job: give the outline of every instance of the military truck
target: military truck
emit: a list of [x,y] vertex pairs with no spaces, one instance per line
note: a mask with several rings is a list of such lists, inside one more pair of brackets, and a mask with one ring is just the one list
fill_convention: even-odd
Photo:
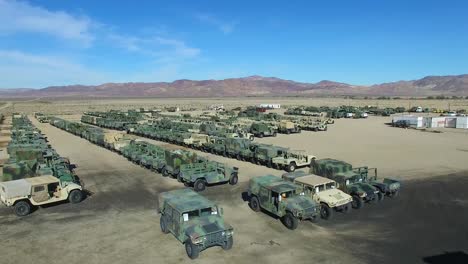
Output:
[[238,160],[249,161],[251,161],[253,157],[253,153],[250,149],[251,144],[252,144],[250,140],[245,138],[227,138],[225,141],[225,147],[226,155],[230,157],[235,158]]
[[238,180],[238,167],[230,167],[225,164],[213,161],[206,161],[199,163],[185,164],[180,166],[180,171],[177,177],[178,181],[183,183],[187,186],[193,186],[195,191],[199,192],[205,190],[206,186],[215,184],[228,183],[232,185],[237,184]]
[[299,133],[301,132],[301,128],[296,124],[290,121],[286,120],[282,120],[278,122],[277,121],[278,132],[281,133],[288,134],[295,133]]
[[299,221],[306,220],[317,220],[319,215],[319,207],[315,201],[310,197],[304,195],[300,186],[283,180],[276,176],[270,175],[266,175],[252,178],[249,183],[248,194],[250,206],[255,212],[258,212],[262,209],[280,218],[282,222],[288,229],[293,230],[297,228]]
[[182,243],[185,245],[187,256],[192,259],[196,259],[201,251],[213,246],[220,246],[225,250],[230,250],[233,245],[233,228],[223,220],[223,209],[218,207],[216,204],[190,189],[180,189],[175,191],[164,192],[159,195],[158,200],[159,204],[158,209],[161,216],[160,223],[161,231],[166,234],[171,233]]
[[313,199],[316,203],[320,204],[320,214],[322,218],[328,220],[332,218],[334,211],[349,212],[353,198],[349,195],[338,189],[336,182],[330,179],[312,174],[308,174],[303,171],[296,171],[283,174],[282,178],[288,181],[290,181],[302,187],[304,192]]
[[184,150],[179,149],[177,150],[165,150],[165,165],[162,169],[162,175],[165,177],[169,176],[176,177],[180,174],[180,165],[195,163],[203,161],[196,155],[196,153]]
[[265,165],[268,167],[272,167],[273,165],[273,159],[276,157],[281,157],[285,155],[289,150],[288,148],[265,144],[251,144],[250,149],[253,153],[253,157],[251,161],[259,165]]
[[302,151],[287,151],[283,153],[283,155],[272,158],[273,167],[280,169],[283,169],[289,172],[294,172],[297,168],[310,167],[312,162],[316,157],[314,155],[310,155]]
[[[315,160],[312,164],[311,173],[335,180],[338,184],[338,188],[349,194],[353,197],[353,203],[352,204],[353,208],[358,209],[362,207],[365,202],[376,201],[380,201],[384,199],[385,192],[382,192],[369,180],[368,175],[369,169],[365,167],[357,168],[353,168],[351,164],[341,161],[333,159],[322,159],[320,160]],[[392,186],[392,189],[399,189],[399,183]]]
[[14,211],[17,216],[25,216],[31,213],[32,208],[36,206],[40,206],[63,201],[68,199],[70,203],[80,203],[84,197],[84,193],[80,185],[70,182],[62,182],[55,177],[49,175],[4,182],[0,182],[0,199],[6,206],[14,208]]
[[276,137],[277,133],[276,129],[275,128],[264,123],[258,122],[254,123],[253,123],[250,128],[250,133],[251,133],[256,137],[262,138],[265,136],[271,136]]

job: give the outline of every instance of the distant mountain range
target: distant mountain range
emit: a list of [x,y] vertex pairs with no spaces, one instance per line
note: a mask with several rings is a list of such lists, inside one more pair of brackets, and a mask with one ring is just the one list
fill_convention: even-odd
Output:
[[303,83],[271,77],[253,76],[241,78],[233,78],[221,80],[208,80],[196,81],[183,79],[172,82],[165,82],[143,83],[139,82],[127,83],[107,83],[95,86],[76,85],[62,86],[53,86],[41,89],[30,89],[26,88],[14,89],[0,89],[0,98],[60,97],[182,97],[218,97],[231,96],[235,97],[248,96],[337,96],[348,95],[371,96],[429,96],[433,95],[458,96],[468,96],[468,74],[453,76],[429,76],[418,80],[393,82],[367,86],[354,85],[326,80],[315,83]]

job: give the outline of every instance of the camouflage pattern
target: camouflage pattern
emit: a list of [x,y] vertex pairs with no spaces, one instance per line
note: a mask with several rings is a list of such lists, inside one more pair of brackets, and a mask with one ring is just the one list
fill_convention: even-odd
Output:
[[[296,218],[300,220],[313,219],[317,218],[319,213],[318,206],[314,200],[307,196],[303,195],[301,187],[295,184],[283,180],[277,176],[269,175],[251,178],[249,185],[248,194],[252,202],[252,198],[258,199],[260,207],[269,212],[279,217],[284,217],[287,213],[291,214]],[[286,197],[282,197],[282,194],[286,194]]]
[[223,220],[223,210],[219,208],[216,204],[193,191],[189,189],[181,189],[162,193],[158,197],[161,228],[164,233],[171,233],[182,243],[186,244],[186,248],[192,244],[197,252],[188,256],[195,259],[198,255],[198,252],[213,246],[221,246],[226,249],[231,249],[233,242],[233,228]]
[[283,120],[276,123],[276,124],[278,128],[278,132],[281,133],[288,134],[295,133],[299,133],[301,132],[301,128],[296,124],[293,122],[287,120]]
[[277,133],[276,129],[270,125],[267,125],[266,123],[256,122],[258,123],[253,123],[250,128],[250,133],[254,134],[256,137],[260,137],[261,138],[265,136],[271,136],[275,137]]
[[284,156],[289,150],[288,148],[265,144],[252,144],[250,148],[250,149],[253,153],[253,161],[258,164],[262,164],[267,166],[268,167],[272,167],[273,165],[273,158]]
[[[377,179],[377,169],[373,168],[363,167],[353,168],[351,164],[342,161],[331,159],[323,159],[314,162],[311,171],[315,174],[333,179],[338,182],[342,190],[350,194],[358,194],[362,197],[365,193],[367,194],[364,200],[383,199],[383,195],[393,196],[398,194],[401,185],[399,181],[391,179],[384,179],[381,181]],[[372,171],[374,175],[370,175]]]
[[205,162],[186,164],[180,166],[180,171],[177,178],[179,181],[189,186],[194,186],[196,191],[203,191],[206,184],[229,183],[233,185],[237,184],[238,178],[238,167],[231,167],[226,164],[221,163],[213,161],[205,161]]

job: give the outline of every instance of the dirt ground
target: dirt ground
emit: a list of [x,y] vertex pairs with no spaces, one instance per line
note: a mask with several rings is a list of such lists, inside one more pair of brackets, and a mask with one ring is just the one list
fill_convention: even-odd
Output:
[[[451,130],[440,133],[432,133],[386,127],[389,118],[373,117],[365,120],[339,120],[325,132],[305,132],[295,135],[280,135],[275,138],[264,138],[260,141],[308,151],[320,158],[331,157],[345,160],[355,165],[367,165],[379,168],[379,176],[390,176],[403,180],[402,194],[396,199],[388,198],[378,204],[366,204],[363,209],[345,215],[337,213],[334,219],[317,223],[302,222],[296,231],[288,230],[277,220],[263,213],[254,213],[242,198],[249,179],[255,176],[267,174],[282,175],[281,171],[200,152],[201,155],[239,167],[240,171],[239,185],[222,185],[209,188],[203,194],[224,207],[225,218],[235,229],[234,248],[228,252],[216,247],[201,252],[199,260],[191,261],[186,256],[184,247],[171,235],[165,235],[160,231],[156,200],[158,193],[184,187],[175,180],[166,178],[131,163],[121,156],[47,124],[34,123],[47,135],[52,145],[61,155],[69,157],[78,167],[76,171],[92,195],[80,204],[74,205],[66,203],[39,209],[28,217],[17,218],[10,208],[0,207],[0,263],[121,263],[378,263],[458,263],[468,263],[468,191],[468,133]],[[66,102],[60,102],[60,108],[53,110],[62,113],[86,108],[73,102],[68,109]],[[453,259],[447,252],[458,252]],[[32,106],[27,106],[24,111],[30,111]],[[21,111],[17,104],[16,111]]]

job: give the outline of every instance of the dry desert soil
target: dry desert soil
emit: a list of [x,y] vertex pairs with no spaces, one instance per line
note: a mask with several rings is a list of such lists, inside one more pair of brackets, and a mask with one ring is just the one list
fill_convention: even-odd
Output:
[[[302,222],[297,230],[289,231],[279,221],[266,214],[253,212],[242,198],[251,177],[267,174],[281,175],[282,172],[253,164],[199,152],[202,155],[240,168],[240,178],[237,186],[221,185],[209,188],[202,194],[223,206],[226,220],[235,228],[234,248],[228,252],[216,247],[204,250],[196,261],[189,260],[182,245],[173,236],[163,234],[160,230],[157,210],[157,195],[161,192],[184,187],[180,183],[135,165],[115,153],[47,124],[41,124],[31,117],[35,125],[42,130],[58,153],[71,159],[77,166],[76,172],[84,182],[91,195],[80,204],[74,205],[66,203],[39,209],[23,219],[16,217],[10,208],[0,207],[0,264],[45,263],[283,263],[459,263],[468,263],[468,132],[448,129],[439,134],[387,127],[385,123],[390,121],[390,117],[372,117],[360,120],[338,120],[325,132],[307,132],[255,140],[307,151],[321,158],[331,157],[345,160],[355,165],[366,165],[378,168],[380,177],[393,177],[402,181],[401,196],[387,199],[379,203],[367,204],[361,209],[345,214],[336,213],[334,219],[316,223]],[[36,111],[56,114],[75,121],[82,111],[169,105],[167,100],[116,100],[88,101],[15,102],[8,110],[29,113]],[[288,99],[283,104],[326,104],[304,99]],[[190,105],[208,105],[222,100],[207,99],[203,100],[191,99]],[[245,99],[241,104],[251,104],[254,99]],[[341,102],[330,101],[331,106]],[[459,105],[466,105],[466,101],[460,101]],[[232,100],[225,104],[235,104]],[[152,141],[157,144],[167,143]]]

